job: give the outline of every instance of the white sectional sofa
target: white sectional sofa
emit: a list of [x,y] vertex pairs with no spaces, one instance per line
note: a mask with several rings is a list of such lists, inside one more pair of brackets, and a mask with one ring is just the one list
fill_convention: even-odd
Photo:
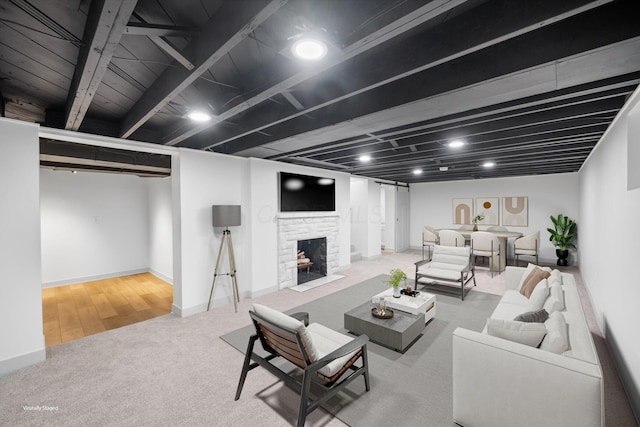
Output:
[[[453,333],[453,418],[456,423],[467,427],[478,426],[604,426],[603,377],[595,346],[587,324],[573,276],[556,270],[548,280],[547,285],[555,280],[560,286],[543,299],[544,308],[552,314],[545,323],[534,325],[527,323],[525,328],[537,329],[542,325],[547,329],[540,348],[501,337],[493,330],[492,325],[525,326],[512,320],[519,314],[533,310],[532,302],[519,292],[520,283],[533,266],[529,265],[529,269],[514,267],[506,267],[506,291],[482,332],[458,328]],[[568,344],[565,350],[557,343],[564,340]],[[565,300],[560,305],[558,298]]]

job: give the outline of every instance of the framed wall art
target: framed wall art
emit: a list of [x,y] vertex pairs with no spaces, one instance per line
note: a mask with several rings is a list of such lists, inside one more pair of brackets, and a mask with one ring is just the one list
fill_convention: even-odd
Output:
[[515,226],[528,227],[528,198],[525,196],[519,196],[517,197],[503,197],[503,203],[502,226]]
[[483,215],[484,219],[477,224],[488,225],[499,225],[499,197],[486,197],[484,198],[476,198],[475,200],[476,204],[475,215]]
[[473,216],[473,198],[453,198],[453,224],[470,224]]

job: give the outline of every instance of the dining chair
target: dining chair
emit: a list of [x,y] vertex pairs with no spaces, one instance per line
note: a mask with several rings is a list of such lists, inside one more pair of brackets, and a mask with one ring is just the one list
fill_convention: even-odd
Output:
[[425,260],[425,247],[428,247],[429,255],[429,261],[431,257],[432,248],[437,244],[439,239],[437,231],[431,226],[425,225],[423,228],[422,239],[423,243],[422,248],[422,259]]
[[488,227],[487,227],[486,231],[507,231],[509,230],[505,227],[499,226],[490,226]]
[[465,239],[463,235],[458,232],[454,230],[441,230],[439,233],[439,244],[443,246],[448,246],[461,247],[465,246]]
[[518,266],[519,256],[522,255],[531,256],[535,256],[535,264],[538,265],[538,259],[540,239],[540,232],[538,231],[519,238],[514,241],[514,255],[515,265]]
[[498,255],[498,272],[501,273],[500,250],[500,241],[495,235],[487,231],[479,231],[471,233],[471,252],[473,257],[489,257],[491,276],[493,277],[494,270],[493,265],[493,257]]

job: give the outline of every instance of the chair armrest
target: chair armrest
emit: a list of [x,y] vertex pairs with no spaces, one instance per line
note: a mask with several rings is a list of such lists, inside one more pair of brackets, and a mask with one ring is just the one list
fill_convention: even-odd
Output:
[[298,312],[290,315],[292,317],[298,320],[303,322],[305,326],[308,326],[309,324],[309,316],[308,312]]
[[462,272],[470,272],[473,268],[473,264],[471,263],[467,264],[461,271]]
[[369,340],[369,337],[365,334],[359,336],[355,339],[342,346],[313,363],[307,367],[308,370],[313,371],[317,371],[328,364],[335,360],[339,358],[355,351],[365,346]]
[[418,268],[421,266],[430,262],[430,260],[422,260],[414,263],[417,269]]

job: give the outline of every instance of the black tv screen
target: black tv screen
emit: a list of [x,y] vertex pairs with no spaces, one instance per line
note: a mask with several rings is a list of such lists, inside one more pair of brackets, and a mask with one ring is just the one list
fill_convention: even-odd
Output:
[[317,211],[335,211],[335,179],[295,174],[284,172],[280,172],[279,176],[280,202],[280,212]]

